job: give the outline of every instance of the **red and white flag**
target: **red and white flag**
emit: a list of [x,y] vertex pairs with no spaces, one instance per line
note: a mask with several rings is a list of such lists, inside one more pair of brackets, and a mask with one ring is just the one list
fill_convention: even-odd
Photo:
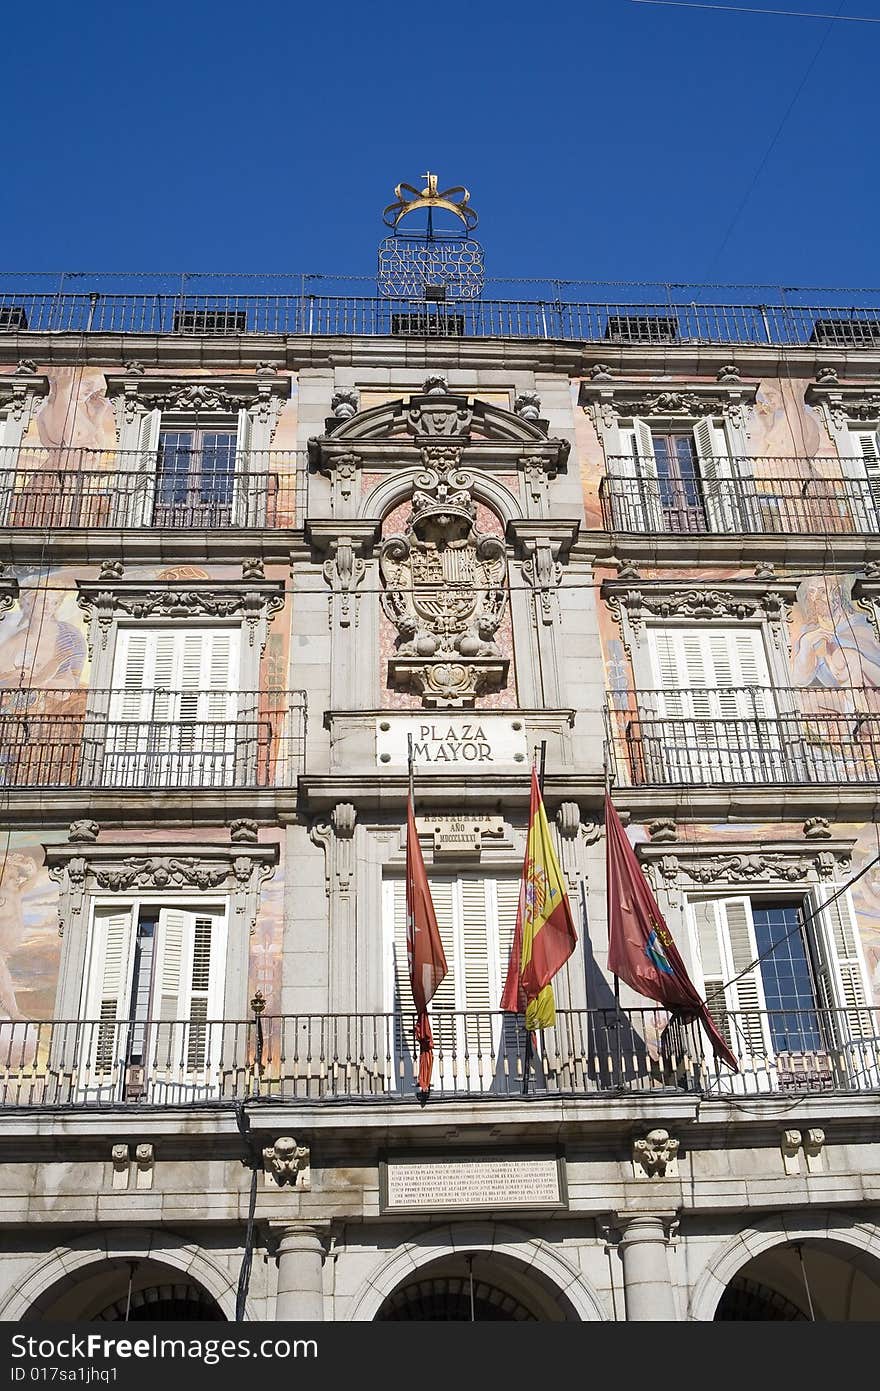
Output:
[[433,1038],[427,1008],[428,1004],[447,973],[448,969],[434,909],[415,822],[413,801],[411,796],[408,803],[406,854],[406,932],[408,965],[413,998],[417,1014],[416,1035],[420,1051],[418,1089],[424,1096],[429,1092],[433,1063]]

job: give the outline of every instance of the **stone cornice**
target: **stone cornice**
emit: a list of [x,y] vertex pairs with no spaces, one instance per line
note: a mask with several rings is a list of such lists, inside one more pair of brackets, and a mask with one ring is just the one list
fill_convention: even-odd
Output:
[[847,875],[850,870],[856,838],[787,841],[781,840],[767,841],[744,835],[740,844],[733,840],[697,842],[680,840],[640,843],[635,847],[638,858],[650,871],[655,883],[675,883],[684,888],[721,885],[740,888],[758,885],[766,887],[834,881]]
[[345,518],[314,518],[305,520],[305,536],[315,551],[322,555],[333,552],[341,542],[347,542],[354,549],[362,553],[367,553],[379,537],[381,526],[381,519]]
[[875,376],[874,381],[839,381],[837,372],[832,367],[819,371],[818,379],[810,384],[805,391],[805,400],[808,405],[822,407],[826,411],[830,425],[834,428],[844,429],[851,424],[865,423],[877,425],[880,420],[880,376]]
[[268,620],[284,606],[284,586],[282,582],[263,579],[163,581],[122,578],[108,573],[95,580],[77,580],[77,603],[86,615],[90,636],[90,645],[94,646],[93,623],[97,623],[101,648],[105,646],[112,622],[120,616],[148,620],[164,618],[213,620],[238,617],[247,623],[250,645],[254,644],[260,620]]
[[716,584],[691,578],[679,580],[644,580],[634,573],[632,577],[603,580],[600,592],[617,622],[621,624],[624,613],[634,637],[639,640],[646,619],[653,618],[665,621],[765,621],[778,630],[787,622],[797,591],[799,581],[771,575],[765,578],[719,580]]
[[758,384],[735,379],[710,382],[669,382],[618,380],[610,373],[599,372],[594,378],[580,383],[579,402],[589,412],[596,423],[609,427],[621,418],[637,417],[661,421],[682,419],[691,420],[714,416],[723,416],[740,428],[744,425],[744,407],[754,404]]
[[172,375],[148,374],[140,363],[127,365],[136,369],[119,376],[105,374],[107,397],[113,404],[118,426],[153,408],[186,415],[229,415],[246,408],[264,413],[273,426],[283,404],[291,395],[291,378],[286,375],[279,375],[274,367],[259,368],[254,375],[188,375],[183,373]]
[[[151,843],[147,854],[143,842],[134,839],[129,843],[76,842],[44,845],[45,864],[54,879],[64,871],[85,874],[88,888],[132,891],[146,888],[171,892],[192,888],[200,889],[225,888],[248,879],[255,865],[268,873],[278,864],[279,845],[235,842],[201,842],[194,844],[170,839],[165,842]],[[75,865],[80,860],[84,867],[81,872]]]
[[565,559],[579,538],[580,522],[576,519],[532,519],[516,518],[509,521],[507,525],[507,540],[515,545],[522,554],[532,554],[537,546],[550,543],[554,560]]

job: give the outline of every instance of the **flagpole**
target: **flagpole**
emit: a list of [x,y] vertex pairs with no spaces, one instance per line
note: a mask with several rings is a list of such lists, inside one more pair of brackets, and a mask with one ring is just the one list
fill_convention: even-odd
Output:
[[[532,1031],[526,1031],[526,1037],[523,1072],[522,1094],[527,1096],[528,1092],[533,1051]],[[538,787],[543,801],[544,783],[546,763],[547,739],[541,741],[538,768]]]

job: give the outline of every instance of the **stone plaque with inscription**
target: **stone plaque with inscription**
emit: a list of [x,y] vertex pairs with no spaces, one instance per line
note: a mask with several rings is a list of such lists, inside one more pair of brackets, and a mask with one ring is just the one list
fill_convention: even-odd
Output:
[[382,1199],[383,1211],[426,1211],[476,1209],[556,1208],[566,1206],[560,1156],[544,1154],[524,1156],[470,1156],[436,1159],[388,1158],[383,1166]]
[[480,858],[483,836],[502,837],[504,832],[503,818],[499,816],[460,818],[445,816],[441,817],[416,817],[416,823],[419,834],[431,834],[433,838],[433,852],[435,856],[468,856]]
[[408,760],[408,735],[412,735],[414,762],[417,768],[460,770],[495,768],[522,768],[527,762],[526,730],[523,720],[490,714],[478,713],[461,718],[440,714],[414,718],[386,717],[376,721],[377,762],[379,766],[405,768]]

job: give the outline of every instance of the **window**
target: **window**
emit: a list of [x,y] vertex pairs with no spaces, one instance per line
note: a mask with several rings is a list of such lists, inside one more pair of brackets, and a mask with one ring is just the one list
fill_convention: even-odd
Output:
[[713,783],[779,781],[783,777],[782,754],[776,704],[761,632],[758,628],[652,628],[648,633],[654,694],[640,698],[641,753],[649,779],[666,783]]
[[[743,529],[741,485],[734,473],[730,447],[725,432],[708,419],[702,419],[689,429],[654,429],[645,420],[633,419],[632,426],[621,430],[620,436],[624,457],[620,461],[624,475],[634,472],[635,488],[625,490],[637,501],[637,514],[621,520],[622,529],[673,533],[734,532]],[[633,465],[626,458],[632,455]]]
[[225,959],[226,916],[223,904],[163,906],[135,901],[124,906],[95,906],[84,982],[79,1065],[83,1087],[133,1098],[147,1094],[152,1101],[193,1086],[209,1090],[216,1085],[212,1073],[219,1057]]
[[[515,925],[521,878],[490,878],[478,875],[430,878],[431,892],[449,971],[430,1004],[435,1045],[435,1074],[439,1084],[455,1088],[467,1080],[474,1089],[491,1086],[498,1056],[502,1019],[498,1011]],[[385,892],[387,1010],[399,1015],[403,1036],[401,1051],[411,1048],[410,1025],[414,1011],[407,964],[405,883],[401,880],[387,880]]]
[[704,991],[712,1016],[732,1048],[748,1067],[759,1066],[774,1058],[780,1084],[805,1079],[819,1086],[833,1086],[832,1060],[853,1073],[863,1062],[858,1042],[874,1033],[853,905],[848,891],[835,898],[837,888],[821,886],[803,897],[759,896],[692,901],[688,907]]
[[253,465],[253,416],[245,408],[235,413],[212,412],[201,418],[183,410],[163,412],[156,408],[145,411],[139,419],[133,453],[123,455],[124,472],[131,473],[131,525],[175,528],[237,526],[256,523],[258,517],[249,517],[246,475]]
[[856,508],[856,520],[861,529],[877,532],[880,515],[880,432],[875,426],[864,428],[851,428],[848,433],[849,452],[854,463],[855,483],[861,486]]
[[102,778],[105,785],[131,786],[229,786],[235,781],[237,757],[247,757],[248,749],[239,746],[248,733],[237,723],[240,629],[137,628],[119,628],[113,671]]
[[200,526],[219,527],[232,523],[237,434],[236,430],[206,430],[194,429],[161,429],[159,435],[155,502],[153,512],[153,525],[173,527]]

